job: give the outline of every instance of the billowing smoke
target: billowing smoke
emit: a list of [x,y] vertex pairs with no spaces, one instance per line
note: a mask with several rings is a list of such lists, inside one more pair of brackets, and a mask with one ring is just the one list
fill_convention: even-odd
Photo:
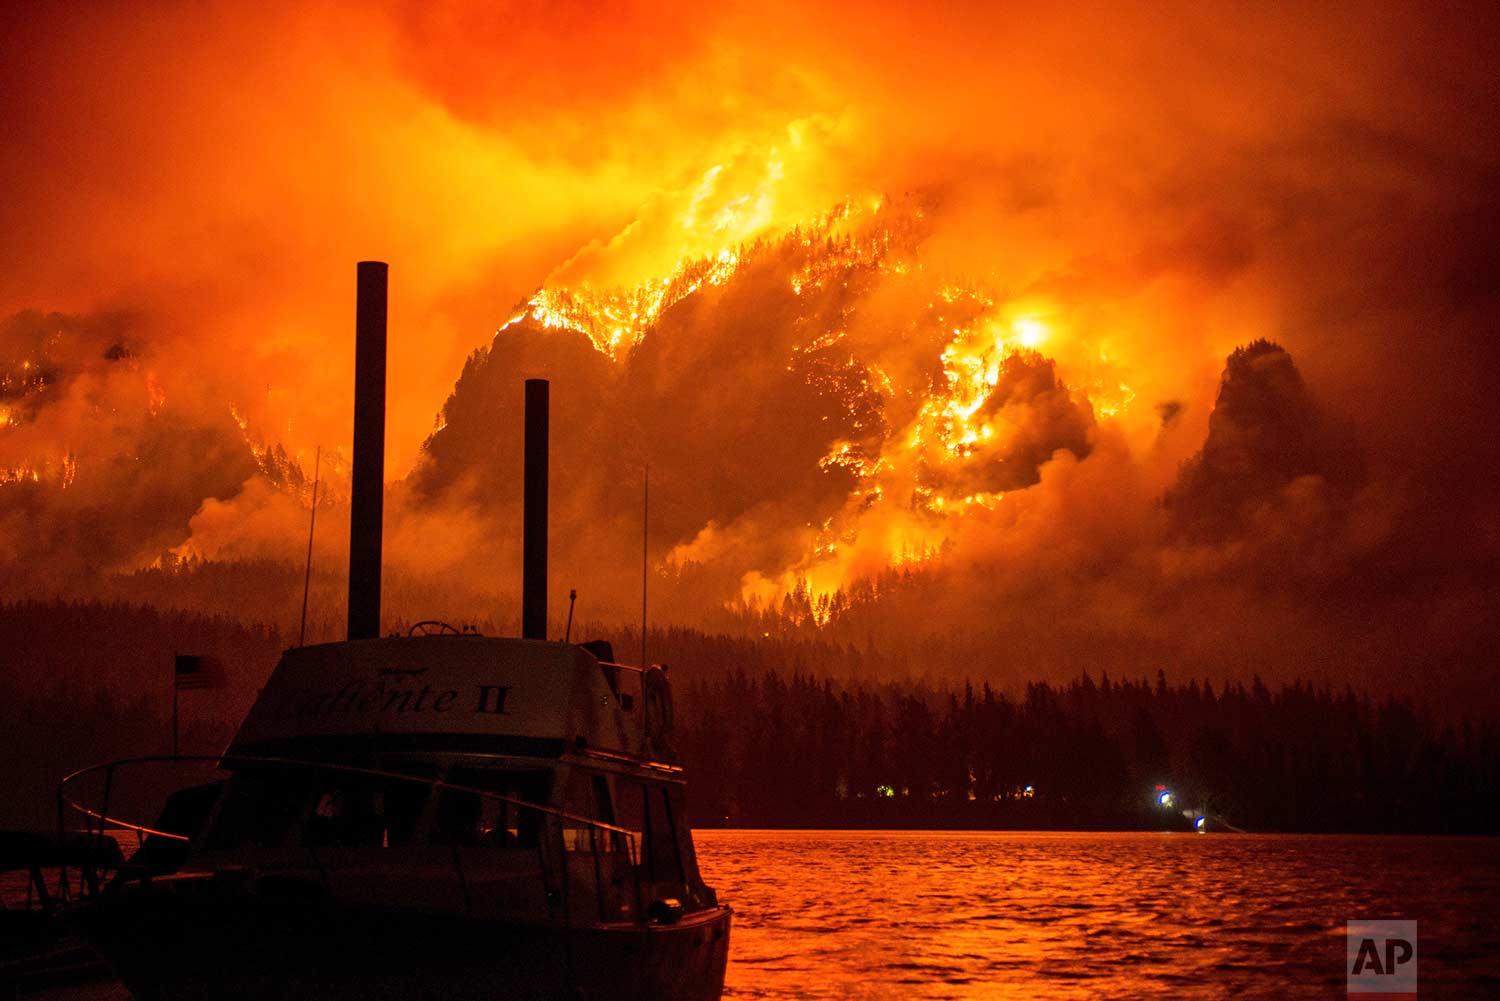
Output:
[[1281,347],[1262,339],[1231,353],[1209,421],[1209,433],[1202,449],[1186,462],[1165,501],[1185,533],[1202,538],[1221,538],[1243,532],[1243,526],[1262,512],[1280,518],[1288,513],[1275,508],[1297,494],[1309,500],[1315,495],[1334,507],[1343,507],[1361,478],[1361,462],[1352,439],[1340,442],[1326,423],[1289,354]]
[[174,373],[163,371],[136,319],[126,315],[73,316],[30,312],[13,315],[0,326],[0,417],[0,538],[5,538],[7,563],[24,574],[30,588],[54,588],[80,578],[130,570],[157,559],[186,536],[191,518],[206,500],[231,498],[257,470],[256,455],[241,436],[227,409],[217,413],[197,399],[179,400]]
[[[1092,668],[1371,678],[1383,684],[1477,686],[1494,634],[1500,513],[1495,468],[1500,142],[1489,125],[1497,92],[1490,10],[1388,4],[1354,19],[1326,10],[973,11],[871,5],[619,6],[599,11],[399,2],[204,9],[172,3],[6,15],[0,98],[10,136],[1,153],[0,537],[14,593],[132,594],[288,619],[297,605],[315,448],[323,447],[314,608],[338,619],[352,358],[353,262],[374,257],[392,262],[389,601],[395,615],[506,618],[517,583],[520,380],[542,375],[554,381],[554,610],[575,585],[587,615],[623,620],[637,599],[642,473],[651,467],[650,563],[663,619],[737,629],[801,628],[858,644],[961,634],[992,653],[995,676]],[[229,568],[276,577],[255,601]]]

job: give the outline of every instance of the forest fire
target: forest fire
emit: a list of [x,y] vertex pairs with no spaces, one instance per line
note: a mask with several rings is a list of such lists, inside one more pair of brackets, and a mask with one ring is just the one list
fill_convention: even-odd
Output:
[[[1392,107],[1381,82],[1438,47],[1423,15],[1384,11],[1386,49],[1321,13],[1245,17],[1215,56],[1122,12],[1101,15],[1121,44],[1074,68],[1077,39],[1103,31],[1076,12],[1046,11],[1022,27],[999,13],[932,14],[919,30],[892,30],[893,13],[778,8],[687,17],[669,31],[642,9],[573,25],[566,44],[542,32],[502,66],[479,40],[517,27],[460,6],[416,14],[339,11],[340,38],[382,37],[379,49],[311,46],[331,8],[268,12],[252,33],[227,12],[194,46],[163,46],[180,24],[172,10],[14,26],[39,59],[9,64],[18,133],[6,169],[10,268],[0,283],[0,529],[31,593],[115,594],[134,573],[176,560],[242,574],[268,618],[287,622],[296,605],[249,568],[303,565],[313,456],[322,447],[328,519],[346,518],[348,371],[341,262],[379,253],[402,265],[392,289],[388,537],[391,580],[457,608],[496,607],[512,589],[502,531],[520,505],[494,432],[517,408],[497,374],[510,368],[552,378],[564,427],[556,514],[579,527],[558,537],[554,559],[602,619],[631,619],[640,582],[623,571],[639,519],[632,485],[652,466],[651,566],[662,616],[757,635],[772,612],[844,642],[912,620],[936,634],[1052,630],[1028,640],[1041,671],[1114,653],[1120,634],[1146,638],[1122,657],[1145,668],[1167,657],[1217,677],[1293,657],[1287,673],[1356,660],[1400,686],[1414,657],[1442,675],[1464,675],[1495,550],[1490,493],[1459,473],[1488,464],[1485,436],[1450,433],[1454,413],[1489,414],[1488,291],[1470,272],[1490,247],[1489,154],[1461,89],[1421,83],[1423,99]],[[267,85],[252,98],[220,74],[227,50]],[[64,71],[83,57],[119,82],[106,93]],[[344,558],[334,531],[314,537],[314,566],[332,569]],[[1296,87],[1264,68],[1267,51],[1306,64]],[[1470,80],[1486,65],[1466,50],[1445,58],[1443,72]],[[82,156],[115,135],[129,171]],[[1433,552],[1469,553],[1454,572],[1429,580]],[[577,62],[596,68],[621,60],[639,74],[559,73]],[[249,144],[240,158],[215,157],[227,128]],[[229,612],[208,586],[180,602]],[[1414,502],[1440,493],[1453,511]]]
[[[824,599],[876,570],[920,563],[941,551],[948,540],[946,523],[974,509],[992,511],[1004,501],[1005,489],[973,489],[977,469],[1007,456],[1028,432],[1029,406],[1038,390],[1067,398],[1087,396],[1050,376],[1055,363],[1040,350],[1062,338],[1055,325],[1040,318],[1056,308],[1033,302],[1023,309],[984,289],[930,274],[921,259],[924,211],[920,206],[880,203],[867,213],[847,200],[815,221],[680,265],[671,275],[630,289],[543,288],[500,330],[500,334],[529,319],[545,330],[580,332],[616,366],[628,366],[630,354],[646,342],[664,312],[704,289],[747,280],[747,271],[769,267],[791,270],[790,287],[799,300],[787,321],[804,343],[794,345],[787,366],[814,393],[830,397],[842,410],[839,423],[856,436],[835,438],[817,467],[853,479],[842,513],[824,521],[804,554],[775,578],[757,577],[729,600],[776,601],[801,586]],[[900,384],[880,364],[881,343],[861,343],[844,328],[861,312],[863,298],[887,278],[936,293],[910,321],[925,326],[933,364],[906,371]],[[1109,397],[1108,417],[1118,416],[1131,399],[1123,382],[1120,395]],[[690,547],[668,555],[668,563],[693,559]],[[1023,474],[1006,484],[1022,490],[1032,482]]]
[[733,271],[738,261],[737,255],[726,249],[711,258],[682,266],[672,275],[633,289],[618,289],[596,292],[586,285],[577,289],[542,289],[524,304],[526,308],[504,326],[508,326],[528,316],[546,328],[572,329],[586,334],[600,352],[617,361],[640,342],[663,311],[705,286],[721,285]]
[[[84,881],[31,877],[48,929],[102,900],[131,903],[94,927],[118,977],[167,997],[268,996],[295,982],[316,994],[644,998],[730,994],[811,1001],[858,982],[874,997],[1322,996],[1337,979],[1340,914],[1365,899],[1347,926],[1350,996],[1364,955],[1415,974],[1420,919],[1426,993],[1464,996],[1500,979],[1495,930],[1463,921],[1500,893],[1484,837],[1411,844],[1373,835],[1500,832],[1500,479],[1500,154],[1495,11],[1483,5],[954,5],[828,2],[535,4],[465,0],[212,4],[136,2],[1,11],[0,444],[0,870],[48,857],[85,868]],[[156,762],[217,768],[145,812],[130,850],[83,789],[134,801],[105,757]],[[73,945],[15,963],[0,942],[0,995],[38,971],[83,976]],[[713,960],[685,992],[684,955]]]

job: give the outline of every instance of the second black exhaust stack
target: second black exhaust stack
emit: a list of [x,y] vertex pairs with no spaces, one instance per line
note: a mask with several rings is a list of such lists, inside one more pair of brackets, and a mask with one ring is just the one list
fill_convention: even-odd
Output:
[[355,386],[347,632],[348,640],[378,638],[380,628],[387,325],[387,263],[363,260],[357,266]]
[[544,379],[528,379],[525,383],[525,426],[524,451],[522,639],[546,639],[547,615],[549,382]]

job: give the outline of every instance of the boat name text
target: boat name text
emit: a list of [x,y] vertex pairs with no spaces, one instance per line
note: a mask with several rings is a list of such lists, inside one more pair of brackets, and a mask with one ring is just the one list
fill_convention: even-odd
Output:
[[457,689],[435,689],[425,684],[418,688],[389,683],[382,679],[373,683],[356,680],[347,682],[335,691],[299,688],[286,693],[275,705],[272,714],[276,720],[351,714],[355,715],[378,714],[404,715],[427,712],[440,713],[468,708],[472,714],[508,715],[506,706],[510,685],[474,685],[472,699],[460,701],[462,692]]

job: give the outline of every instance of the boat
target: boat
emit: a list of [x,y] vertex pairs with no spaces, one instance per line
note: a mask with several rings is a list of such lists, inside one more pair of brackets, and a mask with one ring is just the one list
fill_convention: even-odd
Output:
[[107,791],[143,758],[86,769],[103,780],[104,802],[87,803],[69,792],[84,776],[70,776],[61,799],[100,825],[140,832],[141,849],[103,878],[92,872],[78,918],[121,981],[139,999],[524,999],[702,1001],[722,996],[732,912],[701,879],[688,820],[684,771],[672,746],[672,688],[664,667],[620,664],[606,642],[576,643],[546,638],[547,383],[527,380],[522,636],[493,637],[435,622],[420,623],[401,636],[379,636],[386,265],[360,263],[348,639],[286,650],[225,752],[205,759],[215,778],[174,791],[150,825],[111,815]]

